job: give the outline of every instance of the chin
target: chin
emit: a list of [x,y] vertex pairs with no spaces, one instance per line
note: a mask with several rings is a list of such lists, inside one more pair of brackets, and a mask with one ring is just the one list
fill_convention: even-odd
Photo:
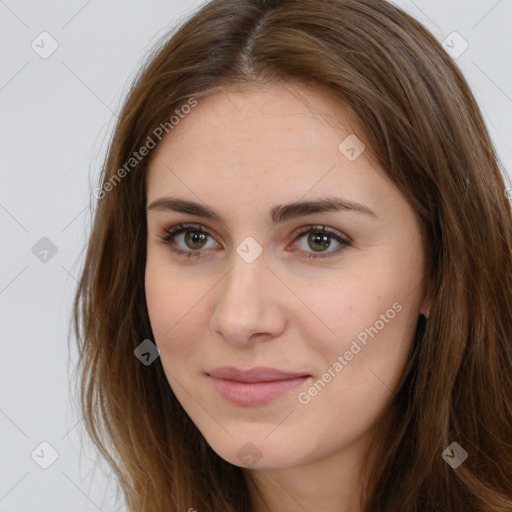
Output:
[[227,436],[222,440],[217,439],[211,443],[209,439],[205,439],[209,445],[221,458],[234,465],[248,469],[282,469],[293,466],[299,463],[301,458],[296,449],[289,446],[283,446],[283,440],[277,436],[273,439],[267,439],[268,433],[260,436],[241,436],[233,438]]

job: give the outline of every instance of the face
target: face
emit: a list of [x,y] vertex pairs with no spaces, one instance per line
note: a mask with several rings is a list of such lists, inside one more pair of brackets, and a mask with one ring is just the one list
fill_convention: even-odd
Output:
[[[419,225],[411,207],[358,141],[364,141],[363,129],[333,98],[306,88],[275,85],[246,90],[225,89],[198,100],[197,106],[173,128],[154,151],[147,174],[147,257],[145,279],[147,305],[154,337],[170,387],[213,451],[232,464],[258,469],[287,468],[335,456],[366,435],[392,395],[408,357],[418,316],[424,310],[422,285],[424,257]],[[333,200],[329,209],[325,203],[313,204],[326,199]]]

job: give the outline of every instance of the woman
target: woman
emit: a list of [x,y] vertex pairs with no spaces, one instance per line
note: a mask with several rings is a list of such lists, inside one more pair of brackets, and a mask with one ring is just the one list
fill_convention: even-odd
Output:
[[81,401],[89,434],[115,471],[130,511],[441,511],[507,511],[512,509],[512,216],[502,172],[479,109],[460,71],[433,36],[407,14],[383,0],[315,1],[214,0],[206,4],[151,56],[132,86],[119,118],[95,196],[99,199],[75,304],[75,326],[80,348]]

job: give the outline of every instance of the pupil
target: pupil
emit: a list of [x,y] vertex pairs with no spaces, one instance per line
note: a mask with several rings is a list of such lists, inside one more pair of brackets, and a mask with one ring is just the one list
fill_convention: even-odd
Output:
[[193,248],[201,248],[202,246],[201,242],[205,241],[206,236],[204,233],[192,232],[187,232],[185,236],[185,240],[188,246],[190,241],[191,242],[193,246],[194,244],[199,243],[199,247],[190,247]]
[[[329,235],[321,234],[310,234],[309,239],[309,241],[316,245],[320,245],[320,250],[328,248],[330,244],[329,239]],[[316,249],[315,249],[312,247],[314,250],[318,250]],[[324,244],[323,246],[321,245]]]

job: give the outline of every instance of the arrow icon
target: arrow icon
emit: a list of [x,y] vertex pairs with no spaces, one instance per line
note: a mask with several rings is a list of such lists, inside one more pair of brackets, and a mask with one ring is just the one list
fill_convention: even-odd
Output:
[[37,257],[40,262],[45,263],[49,262],[55,255],[58,251],[57,247],[48,237],[43,237],[33,246],[31,250],[35,257]]
[[44,441],[39,444],[31,453],[31,457],[36,464],[42,469],[46,470],[58,459],[59,455],[56,449],[48,442]]
[[248,442],[238,451],[237,456],[239,460],[243,463],[248,466],[253,466],[260,460],[262,456],[262,452],[252,443]]
[[453,468],[456,469],[468,458],[468,454],[457,442],[452,442],[441,454],[442,458]]
[[160,351],[156,345],[150,340],[146,338],[134,351],[134,355],[146,366],[148,366],[154,362],[156,358],[160,356]]
[[456,59],[462,55],[469,47],[469,44],[465,38],[458,32],[454,31],[447,35],[445,39],[442,41],[442,45],[452,57]]
[[365,146],[363,142],[354,134],[350,134],[339,144],[338,149],[348,160],[354,162],[365,150]]
[[244,239],[237,247],[236,251],[239,255],[245,262],[250,264],[256,260],[260,256],[263,251],[261,246],[253,237],[249,236]]
[[[47,59],[58,49],[59,45],[55,38],[48,33],[47,31],[43,31],[33,39],[30,46],[42,59]],[[51,259],[51,253],[50,256]]]

